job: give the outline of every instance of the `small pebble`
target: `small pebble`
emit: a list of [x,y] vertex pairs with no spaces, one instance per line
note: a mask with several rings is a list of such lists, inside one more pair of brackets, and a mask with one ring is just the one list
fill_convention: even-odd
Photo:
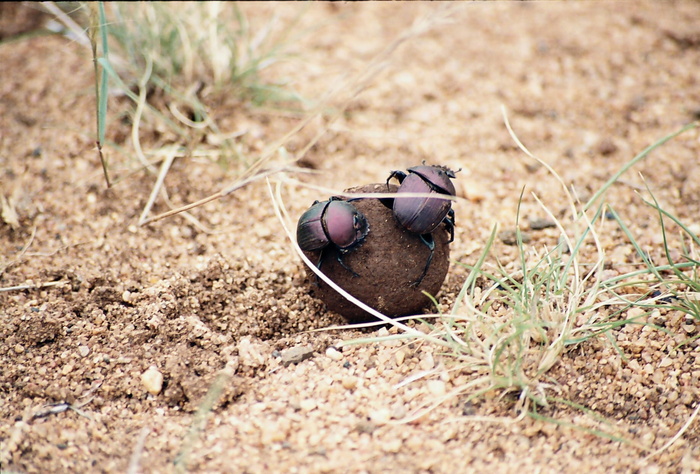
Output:
[[378,426],[374,423],[368,420],[363,420],[359,422],[358,422],[356,426],[355,425],[355,430],[360,433],[366,433],[370,434],[376,430]]
[[141,381],[144,387],[147,392],[153,395],[157,395],[161,392],[164,378],[161,372],[157,368],[156,366],[152,365],[141,375]]
[[312,348],[307,346],[296,346],[286,350],[284,350],[281,354],[282,363],[285,367],[289,365],[294,363],[298,363],[308,359],[312,357],[314,352]]
[[328,347],[326,350],[326,356],[333,360],[338,361],[342,360],[343,358],[343,354],[333,347]]
[[618,148],[614,141],[610,137],[605,137],[600,140],[596,145],[596,151],[603,156],[607,156],[615,153],[618,149]]
[[[507,245],[517,245],[518,243],[517,235],[515,230],[505,230],[498,233],[498,237],[501,241]],[[521,238],[523,243],[529,243],[531,240],[531,236],[527,233],[521,231]]]
[[642,316],[645,314],[645,310],[643,308],[635,307],[630,309],[629,309],[627,313],[627,319],[638,323],[641,322],[645,322],[641,320]]
[[317,407],[317,403],[315,400],[311,399],[305,399],[300,401],[299,405],[302,411],[308,412],[316,408]]
[[394,438],[382,442],[381,447],[384,452],[391,453],[398,453],[402,447],[403,443],[402,439],[398,438]]
[[530,220],[529,225],[530,225],[530,229],[535,230],[539,230],[549,228],[556,227],[556,223],[550,219],[544,218],[538,218]]
[[391,417],[391,411],[387,408],[383,408],[372,411],[369,415],[370,420],[374,423],[378,425],[386,424],[390,421]]
[[395,356],[396,365],[400,367],[403,363],[405,359],[406,354],[404,350],[402,349],[401,349],[396,352],[394,358]]
[[357,386],[357,377],[353,376],[347,376],[342,379],[341,383],[343,387],[344,388],[348,390],[354,390]]
[[405,405],[403,404],[399,404],[393,408],[392,413],[392,418],[398,420],[403,418],[407,415],[408,411]]
[[427,371],[432,370],[435,366],[435,361],[433,356],[431,352],[427,352],[423,354],[419,363],[419,368],[422,370]]
[[78,347],[78,351],[81,357],[86,357],[89,355],[90,351],[89,347],[87,346],[82,345]]
[[446,383],[441,380],[429,380],[427,383],[427,388],[430,393],[435,396],[440,396],[445,395],[446,391]]

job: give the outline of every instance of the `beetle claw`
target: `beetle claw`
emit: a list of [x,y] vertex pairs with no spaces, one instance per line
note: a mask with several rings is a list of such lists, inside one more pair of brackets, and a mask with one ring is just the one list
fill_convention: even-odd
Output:
[[390,175],[389,176],[386,181],[387,189],[389,188],[389,182],[392,178],[396,178],[399,182],[400,185],[408,175],[404,172],[399,170],[392,170]]
[[341,266],[350,272],[353,276],[354,277],[360,277],[360,275],[358,274],[343,261],[342,257],[343,253],[339,253],[337,259]]

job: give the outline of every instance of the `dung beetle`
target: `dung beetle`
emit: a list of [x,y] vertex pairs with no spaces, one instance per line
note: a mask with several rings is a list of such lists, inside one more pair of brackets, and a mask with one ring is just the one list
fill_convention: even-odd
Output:
[[[424,197],[408,197],[404,198],[395,198],[384,202],[387,206],[392,208],[394,216],[401,225],[412,233],[419,234],[423,243],[431,250],[423,272],[413,286],[418,286],[427,273],[432,259],[435,246],[432,233],[440,224],[445,223],[446,229],[450,234],[449,244],[454,240],[454,228],[455,222],[454,211],[451,207],[452,203],[451,199]],[[438,194],[452,196],[456,195],[455,187],[451,180],[455,178],[455,172],[445,166],[432,166],[424,165],[408,168],[408,174],[402,171],[392,171],[387,180],[387,189],[391,179],[396,178],[400,185],[395,194],[409,193]]]
[[320,270],[324,258],[323,251],[330,246],[335,246],[339,251],[337,259],[340,264],[355,276],[360,276],[342,261],[341,257],[363,242],[369,231],[369,225],[365,216],[350,203],[337,197],[332,197],[328,200],[323,202],[315,201],[311,207],[300,216],[297,227],[297,243],[303,251],[313,251],[322,250],[317,266]]

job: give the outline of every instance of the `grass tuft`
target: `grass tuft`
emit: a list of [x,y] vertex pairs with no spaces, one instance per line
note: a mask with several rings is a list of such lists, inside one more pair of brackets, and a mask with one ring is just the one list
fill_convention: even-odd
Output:
[[[506,125],[515,141],[525,153],[545,166],[560,184],[571,212],[567,220],[558,219],[537,196],[532,194],[540,207],[556,225],[559,232],[558,244],[552,248],[525,246],[519,229],[520,203],[516,215],[517,259],[503,262],[496,252],[497,226],[493,229],[475,263],[457,262],[469,272],[448,314],[409,316],[423,324],[413,327],[378,314],[377,318],[398,328],[400,334],[351,340],[345,344],[374,343],[389,339],[404,339],[438,345],[452,363],[451,371],[469,375],[469,381],[437,399],[429,400],[400,422],[412,422],[446,401],[458,396],[468,401],[495,391],[501,398],[510,393],[516,395],[515,418],[488,420],[509,423],[528,417],[562,425],[635,446],[648,452],[654,451],[617,433],[615,427],[588,408],[560,398],[557,384],[548,373],[567,351],[595,337],[605,336],[624,360],[625,356],[616,345],[610,331],[628,324],[651,324],[640,319],[655,309],[664,308],[684,311],[696,319],[700,314],[700,301],[686,296],[700,294],[700,285],[697,278],[698,258],[693,246],[700,244],[699,238],[676,218],[662,208],[656,200],[646,201],[659,215],[660,220],[669,219],[684,231],[686,239],[682,262],[674,261],[664,233],[664,245],[668,264],[656,265],[648,258],[613,208],[607,206],[603,199],[606,192],[623,174],[661,145],[698,125],[691,124],[655,142],[627,163],[585,203],[578,202],[556,171],[530,153],[515,136],[504,113]],[[625,233],[643,261],[643,267],[611,278],[603,271],[609,263],[599,235],[610,226],[605,221],[612,217]],[[582,412],[592,426],[581,426],[547,417],[537,410],[551,404],[568,407]],[[271,190],[281,222],[290,221],[280,208],[283,204],[278,190],[276,196]],[[680,302],[671,306],[665,303],[670,294]],[[628,318],[628,310],[635,307],[643,308],[642,314],[635,312]],[[344,296],[367,310],[351,296],[336,288]],[[670,280],[667,275],[670,271],[676,277]],[[417,378],[432,376],[429,372]],[[317,271],[319,278],[326,276]]]

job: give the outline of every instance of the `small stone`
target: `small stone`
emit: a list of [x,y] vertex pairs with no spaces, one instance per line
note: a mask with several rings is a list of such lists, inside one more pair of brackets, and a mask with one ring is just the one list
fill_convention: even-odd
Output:
[[667,318],[666,316],[661,314],[661,313],[658,309],[654,309],[648,319],[649,323],[661,327],[665,327],[666,325]]
[[78,351],[81,357],[86,357],[89,355],[90,351],[89,347],[84,345],[82,345],[78,347]]
[[435,366],[435,361],[433,356],[431,352],[427,352],[423,354],[419,363],[419,368],[422,370],[427,371],[432,370]]
[[556,227],[556,223],[550,219],[544,218],[539,218],[535,219],[531,219],[529,223],[530,229],[535,230],[539,230]]
[[638,307],[633,307],[627,311],[627,319],[630,320],[635,320],[645,313],[645,309]]
[[13,349],[14,349],[15,353],[19,354],[23,353],[25,349],[24,348],[21,344],[16,344]]
[[333,360],[338,361],[339,361],[343,359],[343,354],[333,347],[328,347],[326,350],[326,356]]
[[313,410],[317,407],[317,403],[315,400],[311,399],[305,399],[300,401],[299,405],[302,411],[308,412]]
[[363,420],[359,422],[358,422],[356,426],[355,425],[355,430],[360,433],[366,433],[370,434],[376,430],[378,426],[374,423],[368,420]]
[[286,350],[281,353],[281,359],[282,363],[285,367],[291,364],[296,364],[312,357],[314,352],[312,348],[307,346],[296,346]]
[[446,383],[441,380],[429,380],[427,383],[427,388],[430,393],[435,396],[440,396],[445,395],[446,391]]
[[600,140],[596,145],[596,150],[600,155],[607,156],[615,153],[618,149],[618,148],[614,141],[610,137],[605,137]]
[[391,418],[391,411],[387,408],[382,408],[373,411],[369,415],[370,420],[377,425],[385,424],[389,422]]
[[357,386],[357,377],[353,376],[347,376],[342,379],[341,383],[343,387],[347,390],[354,390]]
[[404,350],[402,349],[401,349],[396,352],[394,358],[395,356],[396,365],[400,367],[403,363],[405,359],[406,354]]
[[391,453],[398,453],[403,445],[403,440],[399,438],[393,438],[386,441],[382,442],[381,447],[384,452]]
[[161,392],[164,378],[162,373],[159,371],[155,365],[151,365],[141,376],[141,381],[144,387],[147,392],[153,395],[157,395]]
[[[514,230],[505,230],[498,233],[498,237],[501,241],[507,245],[513,246],[518,244],[517,232]],[[531,237],[528,233],[520,232],[522,243],[528,243],[531,241]]]

